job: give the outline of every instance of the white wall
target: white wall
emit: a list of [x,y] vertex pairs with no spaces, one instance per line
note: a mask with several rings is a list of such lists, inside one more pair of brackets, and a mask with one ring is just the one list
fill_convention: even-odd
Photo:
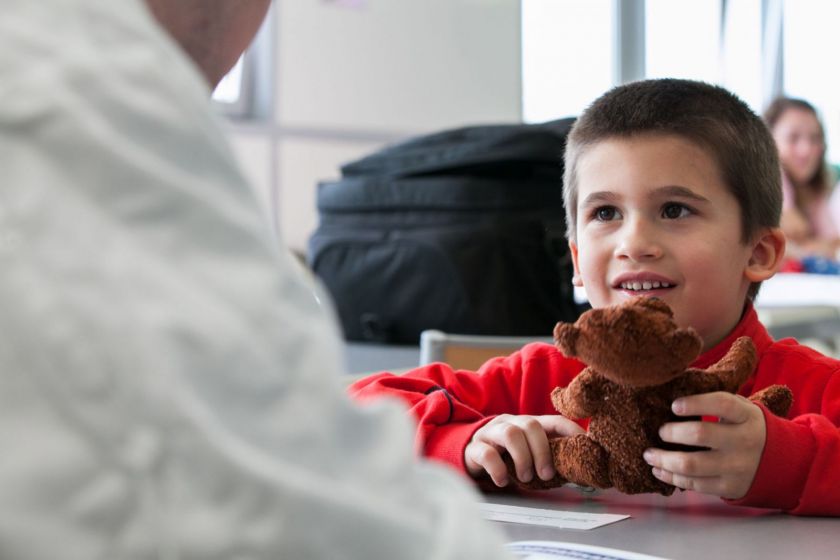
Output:
[[308,237],[316,226],[315,191],[318,180],[337,178],[340,164],[366,154],[387,143],[413,135],[466,124],[521,121],[520,9],[518,0],[275,0],[274,82],[273,107],[270,122],[251,124],[231,123],[229,130],[236,153],[288,246],[304,252]]

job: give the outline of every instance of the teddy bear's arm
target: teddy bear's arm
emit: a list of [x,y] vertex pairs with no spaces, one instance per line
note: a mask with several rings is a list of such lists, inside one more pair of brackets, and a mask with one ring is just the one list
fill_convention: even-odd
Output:
[[575,419],[588,418],[597,413],[603,400],[605,379],[590,368],[586,368],[565,388],[558,387],[552,392],[551,399],[557,411],[568,418]]
[[694,368],[688,368],[679,379],[674,395],[676,397],[726,390],[724,380],[718,375],[713,373],[709,373],[705,370]]
[[705,370],[693,368],[687,369],[681,378],[680,387],[676,392],[681,395],[687,395],[718,391],[726,391],[734,394],[751,374],[755,367],[757,360],[754,345],[749,337],[742,337],[737,339],[725,356]]
[[726,355],[717,362],[705,370],[707,374],[715,376],[720,379],[720,388],[710,390],[724,390],[730,392],[736,392],[752,373],[757,363],[757,356],[754,344],[749,337],[740,337],[732,345]]

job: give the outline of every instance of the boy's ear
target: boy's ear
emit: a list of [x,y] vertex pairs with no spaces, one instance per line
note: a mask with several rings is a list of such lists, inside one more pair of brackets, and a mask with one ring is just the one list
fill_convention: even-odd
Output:
[[572,280],[572,284],[577,287],[583,287],[583,283],[578,264],[578,249],[575,242],[569,239],[569,248],[572,259],[574,271],[574,275]]
[[765,228],[752,243],[752,253],[745,269],[745,277],[751,282],[760,282],[768,279],[776,273],[784,256],[786,244],[786,239],[780,228]]

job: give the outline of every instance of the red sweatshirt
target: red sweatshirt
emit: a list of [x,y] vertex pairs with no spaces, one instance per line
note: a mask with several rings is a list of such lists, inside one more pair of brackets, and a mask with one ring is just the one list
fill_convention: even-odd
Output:
[[[773,384],[785,384],[793,391],[794,401],[788,419],[780,419],[764,410],[767,429],[766,445],[752,486],[742,499],[728,501],[737,505],[774,508],[801,515],[840,515],[840,361],[825,356],[790,339],[774,341],[759,321],[753,308],[749,307],[741,321],[725,340],[698,357],[692,366],[704,369],[720,359],[738,336],[751,336],[758,351],[759,361],[755,373],[738,391],[746,396]],[[446,462],[465,473],[464,451],[474,432],[495,416],[501,414],[543,415],[556,413],[550,401],[550,393],[555,387],[567,385],[585,366],[578,360],[567,358],[550,344],[534,343],[507,357],[494,358],[483,365],[478,372],[456,371],[444,364],[432,364],[399,376],[383,373],[360,380],[350,387],[351,395],[362,400],[383,395],[396,396],[404,401],[419,424],[415,444],[418,453]]]

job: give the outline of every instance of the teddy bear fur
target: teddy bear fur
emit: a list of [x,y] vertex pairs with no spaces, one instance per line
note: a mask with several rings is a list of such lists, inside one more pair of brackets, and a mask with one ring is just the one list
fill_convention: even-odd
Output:
[[[678,397],[716,391],[736,392],[752,373],[757,361],[755,348],[749,337],[738,338],[723,358],[705,370],[688,367],[700,353],[703,341],[693,329],[678,328],[667,304],[655,298],[638,297],[618,306],[588,310],[574,324],[558,323],[554,331],[555,344],[567,357],[577,357],[588,366],[565,388],[556,388],[550,396],[555,407],[562,415],[572,419],[590,418],[587,434],[549,439],[558,475],[548,482],[535,477],[529,484],[518,481],[510,457],[505,457],[511,477],[519,487],[530,489],[548,489],[569,482],[599,488],[613,487],[626,494],[653,492],[668,496],[673,493],[674,487],[655,478],[642,456],[645,449],[652,447],[671,450],[699,449],[662,442],[657,432],[664,423],[692,419],[678,417],[671,412],[671,404]],[[753,395],[750,399],[762,403],[775,414],[785,416],[792,402],[792,394],[787,387],[775,385]]]

